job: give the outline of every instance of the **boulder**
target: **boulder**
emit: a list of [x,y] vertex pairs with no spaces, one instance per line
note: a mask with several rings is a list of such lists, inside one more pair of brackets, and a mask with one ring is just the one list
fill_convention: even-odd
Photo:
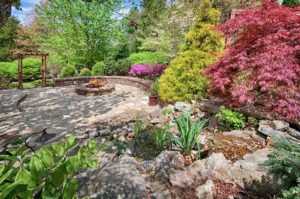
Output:
[[78,193],[80,198],[85,196],[89,196],[94,199],[125,199],[129,198],[136,199],[142,199],[148,197],[148,192],[147,188],[149,185],[146,181],[144,177],[140,174],[137,168],[137,164],[134,159],[128,156],[124,155],[119,158],[115,161],[110,162],[110,163],[101,169],[90,170],[78,176],[79,182],[79,189]]
[[215,114],[219,112],[220,111],[220,107],[215,105],[210,102],[203,101],[199,103],[195,106],[198,108],[202,111],[205,112],[212,114]]
[[192,107],[192,105],[184,102],[176,102],[175,105],[175,110],[181,112],[186,113],[190,111],[191,111]]
[[155,164],[156,170],[159,170],[163,168],[163,169],[168,170],[172,168],[177,169],[183,169],[185,166],[185,161],[183,155],[178,151],[162,151],[155,159]]
[[210,170],[210,171],[217,172],[222,174],[224,173],[225,175],[228,171],[228,169],[230,166],[228,162],[222,153],[212,153],[208,158],[206,164],[206,168]]
[[295,140],[295,141],[299,140],[300,134],[297,130],[290,128],[288,123],[282,121],[276,120],[272,121],[268,120],[260,120],[259,122],[259,126],[258,131],[263,134],[269,137],[277,137],[279,136],[284,137],[288,139]]
[[216,188],[213,181],[209,180],[207,180],[205,184],[200,186],[196,189],[196,194],[198,199],[214,199],[216,196],[217,195]]

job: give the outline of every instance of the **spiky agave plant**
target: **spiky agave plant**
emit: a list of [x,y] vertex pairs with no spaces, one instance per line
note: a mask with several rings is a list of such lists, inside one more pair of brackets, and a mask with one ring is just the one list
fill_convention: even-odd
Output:
[[181,149],[183,154],[186,155],[190,155],[193,148],[197,145],[198,153],[198,158],[200,158],[200,144],[198,138],[201,133],[203,128],[207,122],[209,120],[207,119],[203,119],[205,120],[198,119],[197,121],[193,122],[191,120],[191,114],[189,111],[185,116],[182,112],[179,117],[175,119],[176,124],[179,131],[180,135],[179,137],[175,137],[173,138],[175,142]]

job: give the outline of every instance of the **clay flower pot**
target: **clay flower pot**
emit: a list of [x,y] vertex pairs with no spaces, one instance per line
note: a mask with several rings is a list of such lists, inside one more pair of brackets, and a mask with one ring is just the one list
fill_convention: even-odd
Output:
[[149,96],[149,106],[156,106],[158,103],[158,96]]

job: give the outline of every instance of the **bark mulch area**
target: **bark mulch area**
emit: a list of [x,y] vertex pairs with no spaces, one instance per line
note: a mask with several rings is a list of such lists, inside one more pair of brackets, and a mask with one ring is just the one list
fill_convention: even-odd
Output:
[[[218,179],[214,179],[213,181],[216,187],[216,189],[217,195],[215,199],[228,199],[230,195],[234,198],[245,199],[265,199],[265,197],[262,197],[256,196],[250,192],[242,189],[241,187],[235,186],[233,184],[229,183],[225,183],[225,182]],[[169,188],[171,196],[172,199],[197,199],[196,192],[197,187],[201,186],[205,183],[207,179],[202,179],[200,180],[195,180],[194,184],[187,188],[171,187]]]
[[228,159],[232,161],[233,162],[243,159],[244,155],[252,153],[259,149],[261,149],[265,147],[258,141],[250,137],[242,137],[231,135],[225,135],[221,133],[216,133],[211,137],[209,139],[208,145],[210,149],[211,154],[212,153],[223,153],[226,159]]

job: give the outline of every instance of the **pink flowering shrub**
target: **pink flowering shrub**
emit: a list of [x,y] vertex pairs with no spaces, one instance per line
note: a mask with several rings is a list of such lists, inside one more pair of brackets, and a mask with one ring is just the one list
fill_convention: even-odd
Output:
[[141,64],[136,64],[131,67],[131,69],[128,74],[132,76],[139,77],[143,77],[147,76],[152,77],[159,77],[166,68],[166,66],[164,65],[159,65]]
[[293,8],[281,6],[274,2],[265,1],[262,7],[255,10],[245,10],[241,16],[230,20],[218,28],[228,37],[235,41],[228,46],[225,53],[218,62],[210,66],[205,73],[211,80],[209,87],[210,94],[223,99],[228,104],[233,106],[254,105],[259,102],[274,115],[284,117],[290,122],[300,122],[300,58],[299,54],[300,48],[300,6]]

